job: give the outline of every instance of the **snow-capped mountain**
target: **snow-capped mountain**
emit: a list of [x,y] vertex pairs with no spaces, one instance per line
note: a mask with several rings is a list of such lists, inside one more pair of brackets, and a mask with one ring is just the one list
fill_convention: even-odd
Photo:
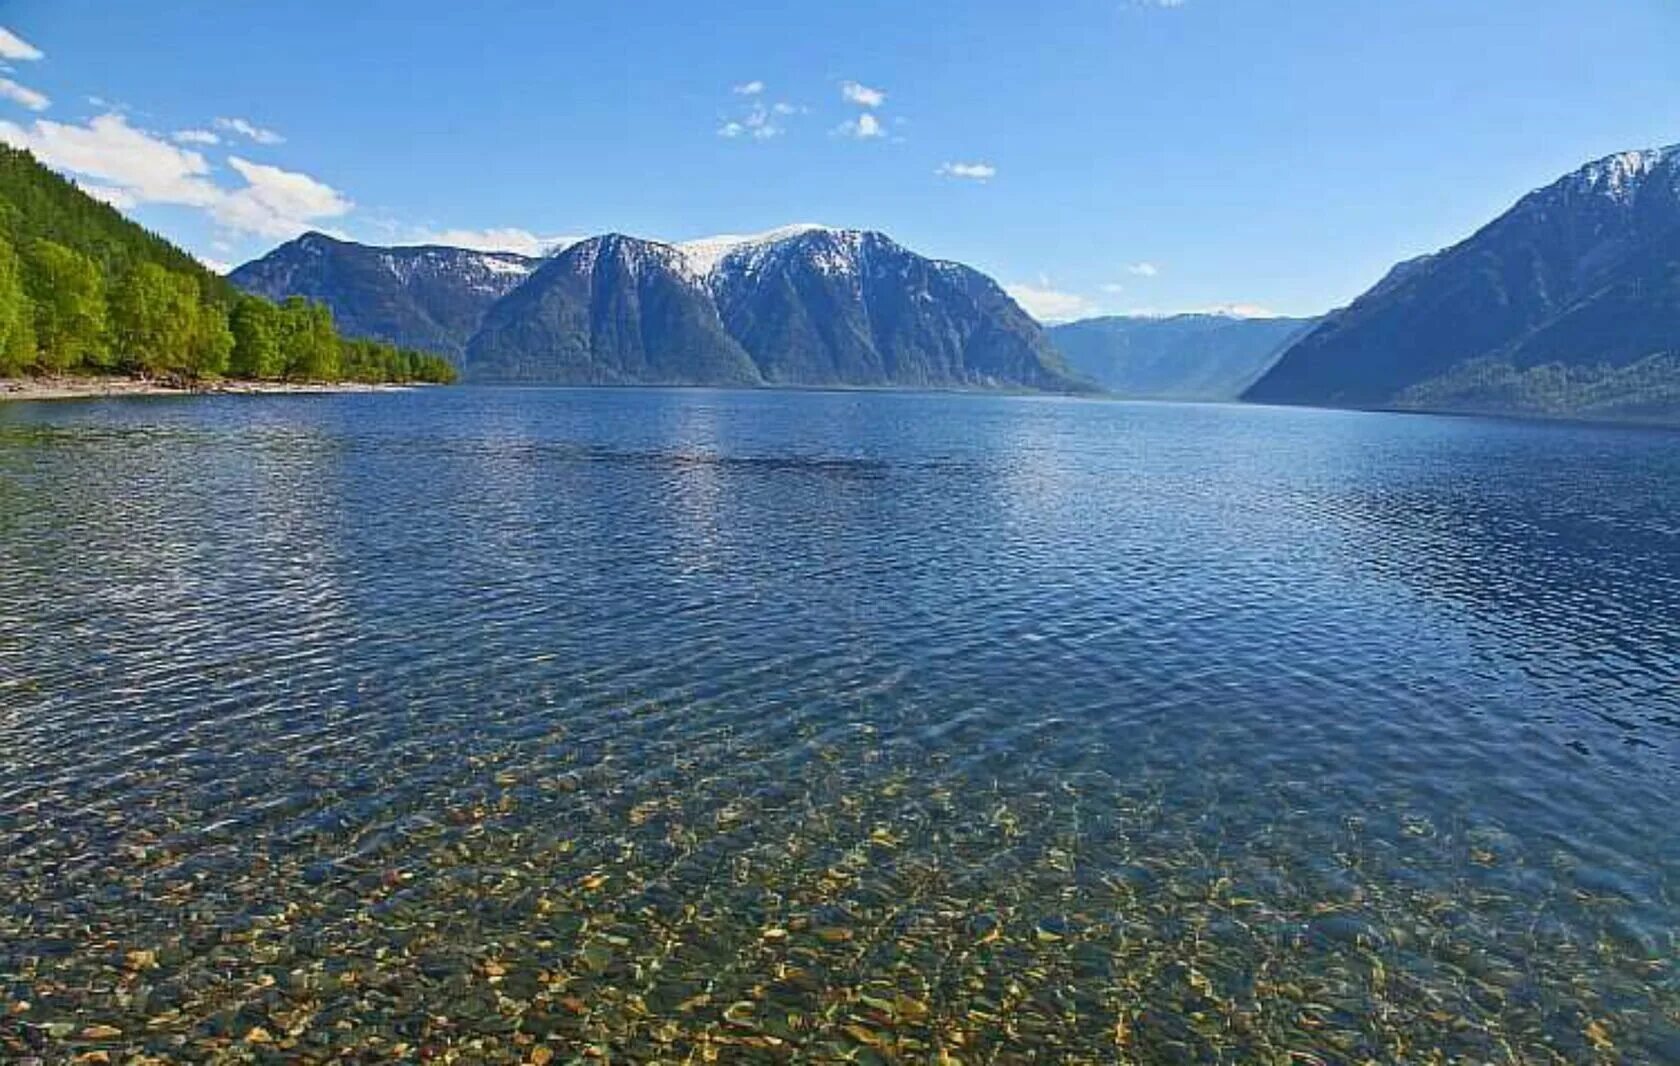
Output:
[[718,257],[705,278],[725,326],[747,351],[767,382],[802,384],[991,387],[1022,387],[1060,391],[1075,384],[1042,330],[994,281],[964,265],[921,257],[878,232],[802,227],[738,244]]
[[346,335],[366,336],[459,358],[489,307],[523,283],[542,261],[507,252],[487,252],[440,246],[375,248],[311,232],[232,272],[228,278],[241,289],[276,300],[299,295],[328,305]]
[[1619,153],[1594,162],[1523,198],[1512,209],[1457,246],[1400,265],[1378,285],[1292,346],[1245,397],[1255,401],[1638,418],[1680,418],[1680,145],[1666,149]]
[[619,235],[606,235],[575,244],[548,261],[524,283],[491,309],[467,350],[463,368],[472,380],[506,383],[589,384],[756,384],[761,378],[751,361],[724,329],[707,289],[677,247]]
[[346,331],[430,348],[457,358],[469,380],[564,383],[799,384],[1081,390],[1038,326],[995,282],[968,267],[918,256],[879,233],[800,224],[753,236],[723,236],[676,245],[614,234],[585,240],[539,262],[515,256],[448,249],[374,249],[311,235],[235,272],[234,283],[275,299],[299,294],[327,302]]
[[725,257],[735,252],[772,246],[782,241],[810,232],[830,229],[817,224],[795,224],[756,235],[719,235],[680,243],[675,246],[685,259],[690,269],[698,277],[707,279]]

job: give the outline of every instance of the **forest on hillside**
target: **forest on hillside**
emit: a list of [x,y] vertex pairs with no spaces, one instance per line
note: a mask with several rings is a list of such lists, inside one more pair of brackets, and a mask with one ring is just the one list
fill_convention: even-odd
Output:
[[327,307],[296,298],[278,304],[238,291],[187,254],[41,165],[27,152],[0,146],[0,375],[128,375],[196,381],[226,377],[255,380],[447,383],[455,378],[454,367],[439,356],[377,342],[342,338]]

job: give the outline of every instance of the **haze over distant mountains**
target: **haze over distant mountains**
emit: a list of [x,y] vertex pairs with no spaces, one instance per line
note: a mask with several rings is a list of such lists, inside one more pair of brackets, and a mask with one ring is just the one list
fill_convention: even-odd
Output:
[[1275,363],[1289,344],[1316,325],[1319,319],[1243,317],[1231,314],[1200,313],[1169,316],[1115,316],[1094,318],[1051,327],[1050,336],[1072,370],[1118,396],[1143,399],[1203,401],[1234,401]]
[[1607,156],[1525,197],[1505,214],[1457,246],[1400,265],[1375,287],[1294,344],[1244,398],[1259,402],[1603,418],[1680,420],[1680,147]]
[[346,330],[439,350],[458,360],[467,380],[500,383],[770,385],[995,388],[1090,392],[1091,386],[1070,373],[1042,329],[993,280],[963,265],[919,256],[879,233],[800,225],[753,237],[717,238],[679,246],[614,234],[584,240],[540,262],[506,254],[435,248],[372,248],[311,233],[232,273],[234,284],[274,299],[299,294],[327,303]]

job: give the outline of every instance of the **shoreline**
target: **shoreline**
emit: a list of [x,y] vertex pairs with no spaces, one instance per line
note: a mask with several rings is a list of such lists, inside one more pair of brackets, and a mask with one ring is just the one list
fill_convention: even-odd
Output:
[[301,395],[409,391],[419,386],[411,384],[348,382],[324,383],[228,380],[187,385],[118,377],[54,377],[50,378],[0,378],[0,402],[13,401],[17,402],[162,396],[236,395]]

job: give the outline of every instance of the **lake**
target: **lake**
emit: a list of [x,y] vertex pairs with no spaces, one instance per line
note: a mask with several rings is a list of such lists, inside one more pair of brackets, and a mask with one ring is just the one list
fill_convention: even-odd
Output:
[[0,1059],[55,1061],[92,1049],[131,1049],[167,1059],[533,1061],[1113,1062],[1604,1061],[1680,1061],[1680,433],[1365,413],[951,395],[466,388],[372,395],[155,399],[0,406]]

